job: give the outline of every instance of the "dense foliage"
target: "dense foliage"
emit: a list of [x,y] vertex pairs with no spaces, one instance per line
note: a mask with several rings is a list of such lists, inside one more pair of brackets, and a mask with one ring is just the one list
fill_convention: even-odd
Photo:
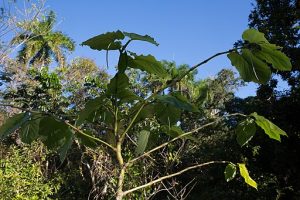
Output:
[[[75,58],[70,64],[66,63],[62,51],[64,49],[73,50],[74,42],[60,32],[53,32],[52,28],[55,21],[55,14],[51,11],[46,17],[20,24],[26,32],[26,38],[19,33],[11,42],[24,44],[16,59],[8,57],[2,64],[1,82],[4,86],[0,98],[3,111],[8,115],[0,128],[0,136],[5,144],[15,143],[16,147],[0,146],[4,153],[5,167],[19,172],[13,181],[5,178],[5,182],[13,183],[29,171],[34,172],[27,177],[36,177],[36,183],[23,178],[19,186],[8,191],[1,187],[8,198],[18,192],[24,199],[88,199],[159,199],[166,198],[182,199],[207,198],[240,199],[280,197],[279,177],[270,172],[264,173],[260,148],[267,144],[278,145],[281,140],[286,141],[287,133],[266,118],[274,120],[272,116],[263,117],[260,107],[250,108],[235,99],[233,93],[245,80],[265,84],[271,79],[272,71],[288,72],[292,68],[292,64],[287,56],[281,52],[282,48],[269,42],[264,34],[254,29],[246,30],[237,46],[232,49],[218,53],[191,67],[187,65],[176,66],[175,62],[159,61],[152,55],[139,55],[128,49],[130,43],[142,41],[158,46],[157,42],[150,36],[118,31],[98,35],[81,44],[100,51],[115,51],[120,53],[115,75],[111,77],[97,67],[93,61],[87,58]],[[222,70],[216,77],[198,81],[195,77],[197,68],[214,58],[226,54],[239,73],[242,79],[237,79],[231,70]],[[52,71],[47,66],[51,61],[51,55],[55,58],[59,67]],[[37,156],[30,148],[41,149],[42,153]],[[11,159],[17,159],[22,163],[15,165]],[[54,35],[59,36],[57,43],[53,43]],[[24,190],[28,185],[33,188],[28,191]],[[35,188],[44,188],[42,192]]]

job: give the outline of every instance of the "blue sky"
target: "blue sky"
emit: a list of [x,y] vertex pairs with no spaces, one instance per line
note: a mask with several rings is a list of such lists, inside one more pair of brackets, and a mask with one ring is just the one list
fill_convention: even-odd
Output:
[[[241,38],[242,32],[247,28],[248,16],[252,7],[251,0],[218,0],[202,1],[192,0],[188,1],[154,0],[131,0],[123,1],[112,0],[108,1],[94,0],[79,0],[75,1],[47,0],[47,8],[55,11],[58,16],[58,22],[56,29],[61,30],[75,40],[77,47],[75,52],[68,56],[68,60],[78,56],[84,56],[94,59],[98,65],[105,66],[105,62],[104,53],[95,51],[79,45],[80,43],[93,36],[110,31],[120,30],[142,34],[148,34],[155,38],[160,45],[158,47],[141,42],[130,45],[130,49],[139,53],[154,55],[158,59],[173,60],[178,64],[186,64],[193,65],[218,52],[230,49],[235,41]],[[216,75],[223,68],[232,68],[226,56],[222,56],[209,63],[198,70],[198,78],[204,78]],[[247,87],[242,88],[237,92],[237,96],[244,97],[255,94],[255,85],[251,84]],[[116,58],[113,54],[109,65],[113,67],[116,62]]]

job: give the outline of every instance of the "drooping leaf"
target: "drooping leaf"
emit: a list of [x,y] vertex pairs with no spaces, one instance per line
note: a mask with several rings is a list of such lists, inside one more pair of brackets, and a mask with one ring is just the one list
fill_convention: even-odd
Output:
[[140,154],[144,153],[145,150],[147,146],[149,138],[150,132],[151,131],[146,130],[142,130],[142,131],[138,133],[137,140],[137,146],[135,152],[136,155],[140,155]]
[[65,138],[64,142],[63,140],[63,145],[58,149],[58,153],[61,161],[62,163],[65,159],[68,151],[71,147],[73,140],[73,136],[72,134],[68,134]]
[[132,40],[136,40],[145,41],[153,44],[157,46],[160,45],[153,39],[155,38],[153,38],[148,35],[144,35],[144,36],[134,33],[123,32],[124,35],[128,37]]
[[139,69],[147,72],[150,74],[155,74],[158,76],[163,78],[164,77],[168,76],[168,74],[161,63],[162,62],[157,61],[152,55],[143,56],[145,55],[139,55],[131,54],[135,57],[134,58],[129,60],[128,66],[132,68]]
[[21,128],[20,137],[22,142],[30,144],[39,137],[39,132],[40,118],[32,118],[32,119],[27,121],[23,124]]
[[84,109],[80,111],[79,116],[78,114],[78,119],[76,121],[76,126],[80,126],[91,114],[101,107],[101,105],[103,101],[103,97],[97,97],[97,98],[90,100],[87,102]]
[[236,175],[236,165],[232,163],[229,163],[226,167],[224,172],[225,180],[228,182],[232,180]]
[[240,163],[238,163],[240,174],[244,179],[245,183],[246,183],[252,187],[255,187],[253,188],[257,189],[257,184],[249,175],[249,173],[245,165],[246,164]]
[[120,31],[119,30],[115,32],[106,32],[108,33],[98,35],[83,42],[82,45],[86,45],[93,49],[101,51],[102,50],[116,50],[121,48],[121,42],[118,40],[122,40],[125,38],[124,34]]
[[240,54],[236,52],[232,52],[227,55],[228,57],[231,61],[232,65],[236,67],[242,79],[246,81],[252,81],[258,83],[265,83],[270,79],[271,75],[271,71],[267,64],[260,60],[251,53],[251,51],[247,49],[243,49],[241,56]]
[[239,145],[242,146],[243,146],[249,142],[253,137],[256,132],[256,125],[253,119],[247,119],[239,123],[236,129],[237,138],[236,139]]
[[247,41],[251,43],[258,43],[256,44],[263,43],[269,43],[265,37],[263,33],[260,32],[255,29],[248,29],[243,32],[242,37],[245,41]]
[[4,138],[15,131],[19,128],[29,119],[30,115],[29,113],[18,113],[20,114],[15,114],[15,115],[7,119],[4,124],[0,127],[0,138]]
[[174,93],[166,95],[159,95],[156,97],[159,102],[167,104],[175,107],[179,109],[191,112],[195,112],[198,111],[196,107],[189,102],[184,96],[179,93],[175,92],[177,93]]
[[173,125],[177,123],[180,119],[181,113],[180,109],[177,109],[176,107],[161,103],[157,103],[159,104],[155,104],[154,109],[156,113],[155,114],[160,122],[163,124],[168,125]]
[[280,142],[281,140],[281,136],[287,136],[287,135],[284,131],[267,119],[262,116],[259,115],[255,112],[251,114],[255,119],[256,124],[261,127],[268,136],[272,139],[276,140]]
[[289,71],[292,69],[292,65],[289,58],[282,52],[278,49],[281,49],[275,45],[267,44],[263,45],[260,45],[261,50],[257,51],[254,52],[255,56],[257,56],[259,59],[264,60],[268,63],[272,65],[273,68],[282,71]]

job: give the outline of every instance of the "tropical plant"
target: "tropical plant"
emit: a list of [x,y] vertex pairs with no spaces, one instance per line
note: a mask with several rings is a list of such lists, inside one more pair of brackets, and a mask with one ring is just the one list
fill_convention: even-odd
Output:
[[60,66],[64,66],[65,58],[65,51],[73,51],[75,47],[74,42],[66,35],[59,31],[54,31],[54,26],[56,22],[56,16],[54,12],[50,11],[47,17],[42,20],[37,19],[29,25],[27,20],[19,24],[20,28],[24,29],[24,32],[22,32],[13,38],[11,42],[13,44],[21,44],[21,48],[18,54],[18,60],[23,63],[28,64],[38,64],[42,66],[49,64],[52,58],[53,58],[58,62]]
[[[243,147],[253,138],[259,126],[267,136],[274,140],[281,141],[282,136],[287,136],[285,132],[268,120],[254,112],[248,115],[240,113],[227,113],[204,124],[199,124],[191,130],[183,130],[180,126],[182,114],[202,112],[199,108],[194,105],[174,86],[192,72],[212,59],[221,55],[227,55],[231,62],[237,69],[242,79],[259,83],[265,83],[271,78],[271,68],[286,71],[291,69],[291,64],[288,58],[280,51],[280,47],[268,42],[263,34],[253,29],[248,29],[243,34],[243,41],[240,47],[218,53],[197,64],[174,77],[170,77],[166,69],[151,55],[138,55],[128,50],[128,45],[136,40],[143,41],[158,45],[154,39],[147,35],[143,36],[138,34],[118,31],[105,33],[94,37],[82,43],[93,49],[101,51],[119,51],[120,55],[116,74],[110,81],[104,94],[87,102],[84,109],[80,111],[76,117],[68,116],[59,116],[46,112],[24,108],[20,108],[23,112],[19,113],[8,119],[0,129],[0,136],[5,137],[21,127],[20,137],[22,141],[30,143],[37,138],[49,147],[57,150],[63,162],[74,140],[81,144],[91,147],[101,145],[104,151],[110,154],[113,159],[113,166],[116,176],[111,178],[111,183],[114,187],[113,194],[117,200],[129,198],[136,198],[140,199],[155,189],[155,185],[191,170],[209,165],[220,164],[225,166],[225,177],[226,181],[232,180],[238,172],[247,184],[257,189],[257,183],[250,177],[244,161],[233,162],[226,160],[217,160],[191,164],[182,167],[176,171],[168,174],[162,173],[156,177],[144,175],[143,182],[135,182],[140,179],[145,165],[155,165],[155,159],[160,157],[153,153],[164,148],[172,148],[172,144],[184,139],[190,142],[198,142],[191,136],[204,129],[217,124],[225,120],[232,119],[239,123],[236,130],[238,144]],[[130,68],[138,69],[162,78],[162,85],[157,89],[147,93],[145,97],[137,95],[131,87],[127,73]],[[175,155],[169,155],[168,160],[173,161],[177,159]],[[166,137],[170,139],[163,143]]]

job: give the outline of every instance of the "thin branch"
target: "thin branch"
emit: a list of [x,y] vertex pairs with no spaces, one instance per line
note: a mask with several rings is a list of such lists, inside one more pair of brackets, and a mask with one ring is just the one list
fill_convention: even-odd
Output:
[[[181,75],[179,75],[172,80],[159,90],[158,90],[151,95],[147,98],[145,100],[142,104],[138,111],[132,119],[130,124],[121,136],[122,139],[124,139],[125,135],[129,130],[135,121],[137,117],[143,108],[144,107],[148,104],[150,100],[163,91],[167,88],[174,85],[175,84],[182,79],[188,74],[193,71],[197,68],[206,63],[212,59],[221,55],[229,53],[234,51],[237,50],[236,48],[234,49],[230,49],[230,50],[218,53],[197,64],[192,67],[187,71]],[[129,41],[128,42],[129,44]]]
[[231,114],[224,116],[221,117],[215,121],[208,123],[202,126],[185,133],[182,134],[156,147],[133,159],[128,161],[127,165],[128,165],[146,156],[147,156],[153,152],[158,150],[177,140],[194,133],[199,131],[200,130],[216,123],[222,119],[223,118],[225,118],[235,116],[239,116],[246,117],[248,116],[240,113],[234,113],[232,114]]
[[208,162],[191,166],[184,169],[175,173],[161,177],[155,180],[149,182],[145,184],[128,190],[123,192],[123,195],[126,195],[133,192],[137,190],[143,189],[143,188],[151,186],[164,180],[167,179],[180,175],[190,170],[198,168],[209,165],[214,164],[225,164],[230,162],[228,161],[212,161]]
[[83,131],[69,123],[70,122],[65,121],[63,122],[74,130],[82,135],[83,135],[89,138],[99,142],[105,145],[110,148],[114,151],[116,150],[116,148],[104,141],[98,138],[92,136],[83,132]]

